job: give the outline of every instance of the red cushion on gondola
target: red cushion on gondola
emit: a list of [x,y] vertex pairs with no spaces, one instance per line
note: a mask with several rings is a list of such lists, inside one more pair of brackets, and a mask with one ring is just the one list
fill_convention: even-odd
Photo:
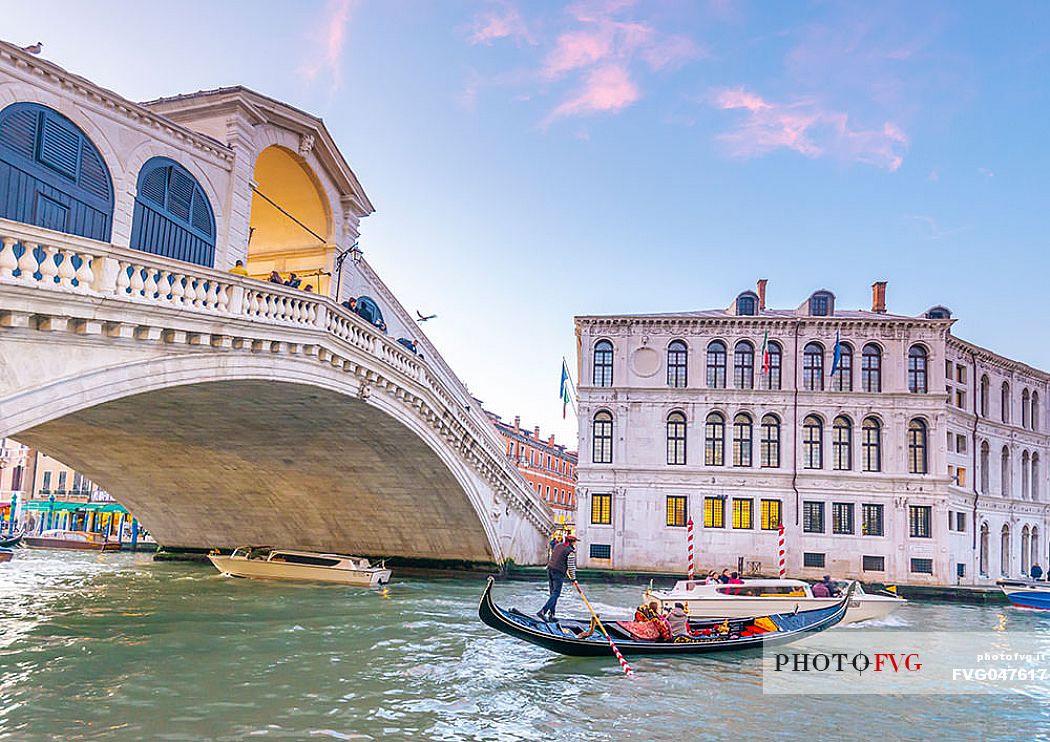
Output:
[[659,639],[660,635],[659,629],[653,622],[647,621],[621,621],[616,623],[633,637],[640,640],[654,640]]

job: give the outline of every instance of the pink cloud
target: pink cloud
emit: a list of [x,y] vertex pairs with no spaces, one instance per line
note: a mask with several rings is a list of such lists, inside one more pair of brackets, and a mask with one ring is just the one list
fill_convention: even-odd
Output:
[[[574,84],[570,92],[555,105],[542,122],[543,127],[560,118],[603,112],[615,112],[630,106],[641,97],[641,84],[646,68],[652,72],[676,69],[686,62],[705,56],[705,52],[687,36],[663,33],[647,20],[633,16],[637,0],[579,0],[566,7],[561,22],[549,18],[544,24],[534,23],[533,28],[556,27],[557,31],[547,43],[538,67],[531,71],[533,83],[539,83],[545,91],[557,83]],[[513,36],[512,28],[526,25],[516,9],[504,2],[499,9],[477,17],[471,43],[489,43],[493,40]]]
[[323,71],[330,75],[333,91],[341,85],[341,61],[346,39],[346,31],[355,0],[328,0],[322,22],[316,32],[317,40],[320,44],[322,52],[319,56],[315,48],[309,51],[310,56],[300,69],[305,78],[312,83]]
[[743,88],[719,90],[712,97],[712,105],[719,109],[745,111],[746,115],[732,131],[722,134],[719,138],[726,146],[730,155],[743,158],[757,157],[781,148],[789,149],[809,157],[829,156],[843,160],[863,163],[895,171],[901,166],[909,141],[903,131],[892,122],[885,122],[881,128],[868,129],[852,126],[847,113],[823,109],[815,100],[802,98],[786,103],[771,102]]
[[513,5],[508,2],[478,14],[474,19],[473,32],[470,37],[470,43],[491,45],[496,40],[509,38],[518,42],[535,43],[519,10]]
[[612,64],[607,66],[596,68],[589,73],[581,90],[557,106],[545,119],[544,126],[559,118],[569,116],[618,111],[636,102],[640,96],[639,88],[631,78],[627,69],[620,65]]

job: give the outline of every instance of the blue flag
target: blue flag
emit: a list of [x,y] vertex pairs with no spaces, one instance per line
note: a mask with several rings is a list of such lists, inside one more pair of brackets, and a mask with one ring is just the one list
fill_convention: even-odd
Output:
[[833,376],[839,368],[841,357],[841,346],[839,338],[839,333],[837,330],[834,351],[833,360],[829,376]]
[[568,405],[570,401],[570,383],[568,371],[566,363],[563,357],[561,374],[560,389],[559,393],[560,397],[563,402],[563,419],[565,419]]

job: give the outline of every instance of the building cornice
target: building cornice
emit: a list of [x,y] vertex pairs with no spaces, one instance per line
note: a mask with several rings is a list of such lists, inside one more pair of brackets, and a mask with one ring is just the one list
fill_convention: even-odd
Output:
[[971,358],[975,356],[978,361],[990,366],[1015,373],[1034,377],[1046,384],[1050,384],[1050,372],[1045,371],[1021,362],[997,354],[990,350],[958,337],[949,333],[947,340],[948,348],[965,354]]
[[869,317],[845,317],[781,316],[700,316],[678,315],[634,315],[576,316],[574,320],[578,331],[584,327],[594,328],[613,327],[620,328],[629,327],[640,332],[686,330],[712,327],[760,330],[786,330],[799,326],[805,329],[835,329],[912,328],[935,329],[941,333],[948,333],[954,320],[941,320],[922,317],[908,317],[876,315]]
[[169,118],[151,111],[147,107],[129,100],[80,76],[70,73],[58,65],[31,54],[8,42],[0,41],[0,60],[20,71],[44,78],[79,96],[113,111],[138,124],[145,124],[193,147],[226,161],[233,161],[233,151],[224,144],[204,134],[195,131],[176,122]]

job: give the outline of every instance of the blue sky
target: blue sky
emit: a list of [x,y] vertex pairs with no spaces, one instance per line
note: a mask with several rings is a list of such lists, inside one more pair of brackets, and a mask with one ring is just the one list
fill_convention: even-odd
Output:
[[934,304],[947,304],[959,319],[956,334],[1034,365],[1050,369],[1047,302],[1050,159],[1050,4],[1043,2],[979,3],[693,2],[685,0],[547,2],[322,0],[318,2],[186,2],[173,14],[171,4],[0,1],[0,37],[16,43],[44,42],[43,56],[135,100],[240,83],[322,116],[378,209],[362,227],[366,256],[409,308],[440,314],[425,329],[475,394],[498,413],[574,439],[575,422],[561,420],[557,383],[561,356],[574,360],[574,314],[685,310],[726,306],[738,292],[767,277],[771,307],[793,307],[818,286],[835,290],[840,307],[869,307],[871,281],[888,280],[889,311],[917,314]]

